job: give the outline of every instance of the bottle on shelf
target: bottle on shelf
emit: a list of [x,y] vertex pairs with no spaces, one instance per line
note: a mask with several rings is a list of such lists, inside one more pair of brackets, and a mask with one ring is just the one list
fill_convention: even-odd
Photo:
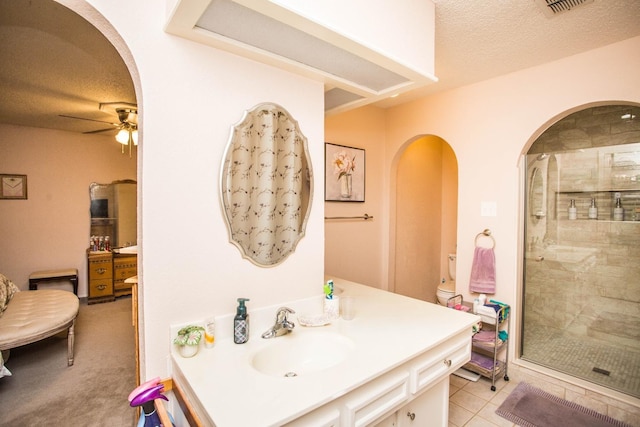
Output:
[[577,210],[574,199],[571,199],[570,202],[568,210],[568,214],[569,220],[573,220],[577,219]]
[[588,218],[591,219],[597,219],[598,215],[598,210],[596,204],[595,198],[592,198],[591,200],[591,204],[588,210]]
[[616,197],[616,201],[615,206],[613,212],[613,217],[614,221],[623,221],[624,219],[624,209],[621,204],[621,199],[618,195],[618,197]]

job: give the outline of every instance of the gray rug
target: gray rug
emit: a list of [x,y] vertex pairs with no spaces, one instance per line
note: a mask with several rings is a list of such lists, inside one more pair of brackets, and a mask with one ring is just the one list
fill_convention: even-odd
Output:
[[631,427],[624,423],[572,402],[565,400],[525,383],[521,382],[495,412],[500,416],[523,427],[555,427],[559,426],[568,427]]

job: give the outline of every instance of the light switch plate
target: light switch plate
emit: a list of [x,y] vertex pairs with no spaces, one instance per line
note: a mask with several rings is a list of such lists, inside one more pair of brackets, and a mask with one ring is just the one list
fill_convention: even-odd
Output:
[[496,202],[483,201],[482,203],[481,201],[481,216],[486,217],[493,217],[497,216],[497,206]]

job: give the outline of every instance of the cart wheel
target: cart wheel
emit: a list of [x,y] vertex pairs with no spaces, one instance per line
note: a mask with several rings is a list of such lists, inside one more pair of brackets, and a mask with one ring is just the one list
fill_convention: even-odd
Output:
[[509,379],[508,375],[505,375],[504,378],[505,381],[509,381]]
[[492,391],[496,391],[496,389],[495,385],[492,385],[491,388]]

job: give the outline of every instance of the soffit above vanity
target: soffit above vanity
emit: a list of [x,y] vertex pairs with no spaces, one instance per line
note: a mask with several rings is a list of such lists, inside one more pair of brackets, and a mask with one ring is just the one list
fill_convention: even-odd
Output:
[[346,3],[338,0],[312,1],[286,0],[178,0],[168,19],[165,29],[168,33],[211,46],[323,82],[325,86],[325,114],[342,112],[418,88],[437,81],[434,75],[434,32],[435,8],[431,1],[402,0],[391,2],[380,0],[352,0]]

